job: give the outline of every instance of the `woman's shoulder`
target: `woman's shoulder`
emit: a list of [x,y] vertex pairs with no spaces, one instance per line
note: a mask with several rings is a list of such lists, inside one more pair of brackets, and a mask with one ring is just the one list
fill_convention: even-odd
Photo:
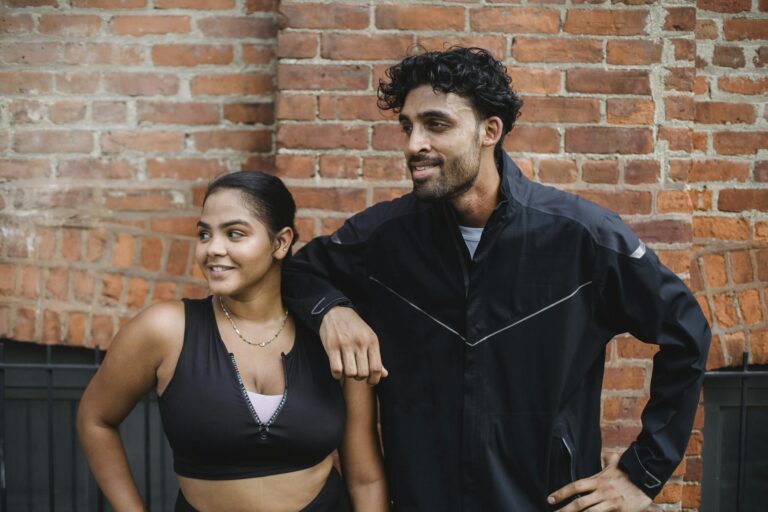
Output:
[[130,331],[131,339],[142,340],[148,344],[174,345],[182,341],[185,321],[185,306],[182,300],[172,300],[155,303],[144,310],[131,320],[123,329]]

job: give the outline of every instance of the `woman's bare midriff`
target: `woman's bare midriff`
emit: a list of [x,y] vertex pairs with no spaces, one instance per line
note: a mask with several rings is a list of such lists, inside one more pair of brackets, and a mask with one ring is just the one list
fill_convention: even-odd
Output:
[[181,490],[186,499],[193,507],[202,512],[226,511],[237,512],[297,512],[310,503],[318,494],[324,485],[332,466],[332,458],[330,455],[319,464],[303,470],[261,477],[232,480],[203,480],[178,476]]

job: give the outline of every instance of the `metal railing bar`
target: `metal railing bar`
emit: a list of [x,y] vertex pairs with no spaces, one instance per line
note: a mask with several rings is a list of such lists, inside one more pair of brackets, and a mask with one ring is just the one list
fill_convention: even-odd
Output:
[[[741,381],[740,409],[739,432],[739,456],[737,468],[737,496],[736,511],[740,512],[744,499],[744,474],[745,472],[743,467],[746,455],[746,435],[747,423],[746,419],[747,409],[747,402],[746,398],[747,390],[747,380],[744,376]],[[743,352],[742,371],[748,373],[749,352]]]
[[76,406],[77,402],[71,400],[69,408],[73,426],[71,430],[72,434],[70,440],[70,446],[71,448],[70,453],[71,467],[70,471],[71,475],[71,482],[72,510],[77,512],[77,493],[78,489],[77,484],[77,466],[76,462],[77,458],[76,442],[77,444],[76,423],[76,412],[77,408]]
[[90,364],[62,364],[56,363],[56,364],[34,363],[0,363],[0,369],[4,370],[9,369],[38,370],[50,370],[54,369],[59,370],[94,370],[98,369],[98,365]]
[[742,371],[727,371],[705,372],[705,378],[714,378],[739,377],[743,378],[756,377],[768,377],[768,371],[753,371],[746,370]]
[[150,406],[149,395],[147,394],[144,400],[144,437],[145,441],[144,446],[145,482],[145,496],[147,511],[151,511],[151,473],[150,468],[151,464],[150,457]]
[[7,487],[5,465],[5,458],[6,454],[5,447],[5,431],[6,427],[5,412],[5,369],[2,365],[5,358],[5,354],[4,350],[5,344],[0,341],[0,512],[7,512]]
[[53,395],[53,379],[52,352],[52,345],[46,345],[46,366],[49,366],[46,370],[47,410],[48,425],[47,426],[48,462],[48,494],[49,508],[50,512],[55,512],[55,476],[54,472],[55,466],[54,439],[54,430],[53,426],[54,418]]

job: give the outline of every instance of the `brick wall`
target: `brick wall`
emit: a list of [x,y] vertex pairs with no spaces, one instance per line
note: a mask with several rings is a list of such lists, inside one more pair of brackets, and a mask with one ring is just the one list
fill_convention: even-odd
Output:
[[[239,0],[6,0],[12,7],[0,15],[0,155],[2,238],[0,273],[0,333],[22,340],[105,345],[122,321],[155,300],[205,292],[191,263],[192,226],[204,182],[221,171],[253,168],[272,169],[287,181],[298,202],[301,240],[334,230],[351,213],[410,189],[400,150],[403,135],[392,117],[375,109],[375,89],[385,69],[417,45],[436,50],[454,43],[483,46],[504,60],[526,105],[506,147],[527,175],[617,210],[675,272],[690,283],[714,328],[710,368],[739,365],[741,350],[750,349],[755,363],[768,363],[768,121],[764,98],[768,90],[768,3],[764,0],[490,0],[354,2]],[[628,337],[609,344],[603,408],[603,438],[608,449],[623,447],[640,431],[639,414],[647,398],[653,347]],[[695,510],[699,508],[703,416],[699,414],[686,458],[657,501],[657,510]]]

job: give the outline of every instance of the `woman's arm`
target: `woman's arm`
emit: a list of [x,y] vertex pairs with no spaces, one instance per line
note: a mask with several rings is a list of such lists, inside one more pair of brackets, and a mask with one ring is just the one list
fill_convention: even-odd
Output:
[[381,451],[378,438],[376,401],[373,389],[364,381],[356,381],[352,379],[344,379],[343,389],[347,406],[347,416],[345,432],[340,449],[340,453],[344,477],[356,512],[378,512],[390,510]]
[[123,327],[113,340],[103,363],[84,392],[77,414],[77,429],[87,460],[97,482],[112,506],[118,511],[145,510],[142,500],[131,474],[123,445],[117,428],[134,407],[156,384],[158,368],[173,352],[174,334],[181,339],[184,327],[183,303],[179,302],[156,304],[144,311]]

